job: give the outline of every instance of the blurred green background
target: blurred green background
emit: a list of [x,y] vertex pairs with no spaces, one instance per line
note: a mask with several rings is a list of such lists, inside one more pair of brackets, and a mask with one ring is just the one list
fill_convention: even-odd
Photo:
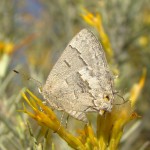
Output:
[[[64,0],[52,0],[48,1],[44,0],[1,0],[0,3],[0,110],[0,150],[9,150],[32,149],[31,135],[30,134],[26,123],[28,119],[32,128],[34,128],[33,133],[39,143],[43,140],[39,133],[40,129],[39,125],[34,121],[28,118],[28,116],[16,110],[22,109],[22,104],[23,102],[20,91],[26,86],[40,97],[40,95],[35,84],[24,80],[15,74],[12,70],[21,68],[26,72],[30,73],[32,77],[38,80],[44,84],[49,73],[52,67],[73,36],[83,28],[90,28],[99,38],[99,35],[95,28],[91,26],[80,16],[84,14],[84,8],[93,14],[100,14],[102,18],[102,22],[104,29],[108,36],[113,50],[113,62],[110,61],[111,68],[116,68],[118,76],[116,88],[123,94],[121,95],[128,95],[131,89],[139,80],[142,75],[143,68],[146,68],[147,72],[146,82],[138,99],[136,105],[136,112],[142,117],[134,121],[127,127],[132,130],[122,140],[120,147],[121,150],[141,150],[148,149],[148,143],[150,145],[150,73],[150,6],[148,0],[90,0],[78,0],[74,1]],[[55,149],[71,149],[60,138],[52,133],[49,133],[49,147],[55,147]],[[72,119],[75,126],[83,126],[83,123],[80,123]],[[132,125],[135,128],[131,129]]]

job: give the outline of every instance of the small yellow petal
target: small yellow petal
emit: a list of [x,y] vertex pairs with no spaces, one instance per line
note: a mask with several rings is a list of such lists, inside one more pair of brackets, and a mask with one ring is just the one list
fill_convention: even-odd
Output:
[[9,54],[13,52],[14,48],[14,44],[9,42],[7,44],[6,42],[5,48],[5,52]]
[[143,73],[139,82],[140,83],[135,84],[132,88],[130,93],[130,97],[131,105],[134,106],[134,105],[142,90],[144,86],[146,78],[146,73],[147,71],[145,67],[143,70]]

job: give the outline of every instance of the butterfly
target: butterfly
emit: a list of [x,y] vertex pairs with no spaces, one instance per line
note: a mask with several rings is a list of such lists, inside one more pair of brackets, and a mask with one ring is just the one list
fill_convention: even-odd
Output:
[[88,112],[96,112],[102,115],[106,111],[111,112],[112,106],[113,106],[114,96],[113,90],[114,86],[114,79],[108,66],[104,51],[100,43],[93,33],[87,29],[82,29],[70,42],[65,49],[60,57],[56,63],[53,67],[49,74],[45,84],[42,88],[41,93],[50,106],[55,109],[63,111],[67,113],[73,117],[84,122],[88,122],[86,114]]

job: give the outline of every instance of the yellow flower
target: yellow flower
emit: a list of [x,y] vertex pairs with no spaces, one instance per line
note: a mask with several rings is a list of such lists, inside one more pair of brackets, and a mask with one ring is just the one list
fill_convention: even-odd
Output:
[[1,53],[11,54],[14,50],[14,44],[10,42],[4,42],[0,41],[0,49]]
[[141,36],[139,39],[139,44],[144,47],[148,45],[149,41],[147,40],[149,40],[147,36]]
[[[23,107],[25,109],[21,110],[26,113],[31,117],[36,120],[39,124],[39,125],[44,126],[49,128],[55,132],[57,132],[57,134],[69,144],[72,148],[81,150],[85,150],[85,148],[81,141],[76,137],[69,133],[61,124],[54,113],[49,107],[44,105],[41,100],[36,97],[33,93],[28,90],[27,89],[27,93],[28,94],[23,93],[22,95],[30,107],[32,108],[33,112],[28,111],[24,104]],[[28,96],[26,95],[29,94],[30,98],[26,97]]]
[[136,83],[132,88],[130,93],[130,97],[131,105],[134,106],[136,101],[140,94],[142,89],[143,89],[145,82],[146,77],[146,73],[147,71],[145,67],[143,70],[143,73],[139,82],[140,83]]
[[81,16],[84,20],[86,22],[90,25],[97,29],[100,36],[101,40],[103,46],[106,51],[109,62],[112,58],[113,56],[113,51],[110,43],[109,38],[106,33],[103,26],[102,21],[101,15],[99,14],[93,15],[95,14],[90,13],[88,10],[84,9],[83,8],[84,14],[81,15]]
[[77,131],[79,135],[79,137],[78,137],[82,142],[86,148],[86,150],[92,150],[90,149],[97,150],[99,149],[99,146],[97,138],[95,134],[94,133],[93,129],[91,125],[86,125],[83,130],[79,130]]
[[5,49],[6,53],[8,53],[8,54],[12,53],[14,48],[14,44],[9,42],[7,44],[6,42]]

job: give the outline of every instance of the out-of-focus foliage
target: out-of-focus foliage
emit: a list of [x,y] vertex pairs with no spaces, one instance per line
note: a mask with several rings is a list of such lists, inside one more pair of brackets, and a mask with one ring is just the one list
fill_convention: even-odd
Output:
[[[90,1],[84,0],[71,1],[67,0],[53,0],[49,1],[45,0],[26,0],[22,1],[18,0],[0,0],[0,7],[0,86],[0,149],[4,150],[13,149],[41,149],[41,147],[49,147],[49,149],[69,149],[68,145],[55,134],[43,126],[42,128],[35,122],[22,113],[17,111],[18,110],[22,109],[22,97],[20,92],[24,86],[28,86],[35,93],[37,93],[37,89],[35,84],[21,79],[12,72],[13,69],[22,68],[44,84],[49,72],[64,48],[74,35],[81,29],[86,27],[95,32],[106,50],[107,57],[111,60],[109,64],[114,72],[119,76],[115,81],[117,90],[122,91],[119,94],[123,95],[125,99],[131,98],[136,99],[136,103],[135,108],[137,113],[141,117],[139,121],[136,120],[129,124],[121,141],[120,148],[122,150],[132,149],[132,150],[148,148],[150,137],[150,118],[150,100],[149,96],[150,80],[150,9],[149,0],[94,0]],[[85,10],[94,16],[91,17],[99,16],[101,28],[97,30],[96,26],[91,26],[82,16],[86,15]],[[69,119],[68,130],[73,131],[73,135],[77,129],[82,130],[84,125],[85,124],[74,119]],[[95,117],[88,116],[91,122],[94,130],[96,129],[95,121]],[[62,114],[58,112],[59,118]],[[142,71],[146,68],[146,73]],[[26,123],[28,119],[30,123]],[[110,55],[110,48],[112,54]],[[105,41],[102,39],[108,39]]]

